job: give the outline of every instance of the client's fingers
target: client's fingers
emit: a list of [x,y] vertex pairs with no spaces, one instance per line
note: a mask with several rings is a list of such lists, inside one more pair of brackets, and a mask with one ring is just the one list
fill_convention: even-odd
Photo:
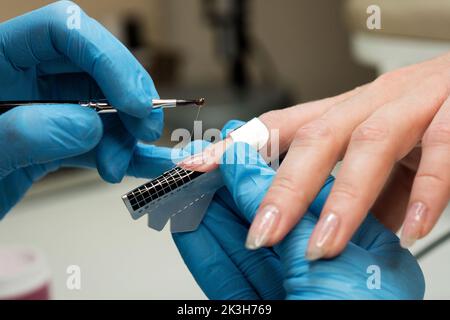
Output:
[[[236,143],[232,147],[228,148],[223,157],[222,164],[220,168],[224,181],[244,219],[249,222],[253,222],[247,240],[247,247],[254,249],[253,244],[263,242],[277,226],[279,217],[277,212],[268,210],[265,215],[254,219],[255,213],[272,182],[275,172],[270,168],[256,151],[248,145],[243,143]],[[320,212],[332,185],[333,178],[329,177],[310,207],[310,211],[317,216]]]
[[[417,85],[414,92],[410,92],[398,99],[381,106],[366,120],[361,123],[353,132],[344,157],[343,162],[332,191],[323,210],[322,215],[312,236],[308,250],[310,259],[335,256],[342,251],[376,200],[387,180],[396,162],[406,156],[417,144],[426,128],[443,102],[442,96],[446,94],[447,90],[446,86],[438,86],[437,78],[430,78]],[[433,90],[433,95],[428,93]]]
[[[260,116],[259,119],[267,128],[270,135],[266,147],[267,154],[274,158],[285,152],[291,143],[297,129],[304,124],[320,116],[330,109],[336,104],[345,100],[355,95],[362,90],[363,86],[338,96],[298,105],[293,107],[271,111]],[[233,142],[231,138],[227,136],[231,131],[239,127],[243,123],[239,121],[230,121],[225,127],[223,131],[223,140],[205,149],[202,153],[196,154],[184,160],[184,161],[178,164],[185,169],[206,172],[212,171],[218,167],[222,156],[225,151]],[[271,150],[271,147],[277,145],[278,154],[274,154],[277,150]],[[273,131],[278,133],[272,136]]]
[[428,234],[435,224],[449,202],[450,196],[450,98],[448,98],[436,115],[426,132],[422,141],[422,156],[419,167],[414,181],[409,203],[409,207],[405,221],[404,228],[402,232],[402,246],[409,247],[418,239],[423,237]]

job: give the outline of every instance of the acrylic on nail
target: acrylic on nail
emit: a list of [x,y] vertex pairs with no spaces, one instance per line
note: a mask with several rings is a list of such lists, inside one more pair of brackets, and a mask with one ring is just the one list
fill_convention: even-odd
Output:
[[417,240],[421,235],[422,230],[426,217],[427,209],[424,203],[420,202],[415,202],[409,207],[404,225],[401,236],[401,246],[405,248],[411,247]]
[[255,218],[250,229],[246,242],[246,248],[251,250],[255,250],[261,248],[266,244],[269,237],[275,227],[279,212],[277,208],[272,205],[268,205],[259,211]]
[[326,254],[334,239],[336,235],[339,223],[339,220],[337,215],[333,213],[329,213],[318,225],[316,230],[310,241],[310,244],[307,251],[306,258],[311,261],[317,260],[321,258]]

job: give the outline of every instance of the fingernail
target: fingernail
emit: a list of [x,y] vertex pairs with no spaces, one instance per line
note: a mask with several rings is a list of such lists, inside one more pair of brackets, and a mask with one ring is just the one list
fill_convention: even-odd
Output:
[[424,203],[420,202],[414,202],[409,208],[407,212],[406,220],[402,231],[400,244],[404,248],[408,248],[412,246],[417,240],[420,237],[424,222],[425,222],[427,209]]
[[254,221],[253,222],[248,234],[247,240],[245,245],[247,249],[251,250],[255,250],[261,248],[266,244],[269,237],[275,227],[275,223],[279,215],[279,211],[276,207],[272,205],[268,205],[263,208],[258,212]]
[[337,215],[333,213],[329,213],[317,226],[317,228],[312,237],[306,253],[306,258],[311,261],[317,260],[321,258],[326,254],[336,235],[339,223],[339,219]]
[[199,154],[194,155],[187,158],[177,164],[177,166],[187,169],[192,169],[203,164],[204,162],[204,157],[203,153],[199,153]]

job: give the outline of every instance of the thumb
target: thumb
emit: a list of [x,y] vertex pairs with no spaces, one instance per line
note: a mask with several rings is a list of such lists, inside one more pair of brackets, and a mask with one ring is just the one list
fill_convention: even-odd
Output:
[[37,164],[41,164],[82,154],[94,148],[102,138],[102,126],[99,116],[92,110],[87,110],[79,106],[65,105],[43,105],[30,107],[26,106],[14,109],[0,116],[0,149],[2,153],[0,160],[0,179],[17,169]]

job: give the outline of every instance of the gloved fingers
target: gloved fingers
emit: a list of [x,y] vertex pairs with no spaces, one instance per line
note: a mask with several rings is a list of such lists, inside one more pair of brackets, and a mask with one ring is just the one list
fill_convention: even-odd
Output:
[[[285,273],[285,278],[301,278],[302,275],[307,273],[312,263],[306,259],[306,250],[310,234],[311,234],[313,229],[317,222],[318,218],[313,214],[307,212],[304,217],[286,237],[279,244],[274,247],[275,252],[279,255],[281,261],[282,261]],[[289,294],[293,290],[288,285],[286,289]]]
[[[67,159],[61,164],[66,167],[82,167],[97,168],[100,175],[105,181],[112,183],[117,183],[121,181],[132,165],[135,154],[137,140],[128,132],[119,118],[116,114],[103,114],[101,117],[103,123],[104,133],[102,138],[93,151],[79,156]],[[153,165],[151,158],[147,158],[146,166],[149,172]],[[143,153],[138,151],[136,157]],[[142,156],[138,159],[142,160]],[[142,169],[139,165],[138,169]]]
[[419,299],[424,296],[423,277],[416,261],[409,253],[393,250],[381,252],[371,252],[363,249],[350,241],[341,255],[329,260],[310,261],[304,256],[313,229],[317,223],[317,217],[307,211],[304,217],[288,235],[275,248],[282,262],[285,276],[284,286],[287,294],[287,299]]
[[[286,237],[281,243],[274,248],[279,257],[283,267],[283,273],[285,278],[284,285],[288,298],[313,299],[348,297],[346,298],[380,298],[384,297],[391,298],[419,298],[423,293],[423,283],[420,270],[414,258],[406,251],[399,250],[398,238],[393,244],[391,234],[385,234],[378,223],[368,220],[363,226],[359,234],[359,239],[355,238],[357,244],[350,242],[344,252],[334,260],[311,262],[306,257],[307,247],[312,231],[316,225],[323,206],[332,186],[333,178],[329,177],[326,184],[312,204],[304,217]],[[231,148],[226,151],[232,155],[227,159],[234,159],[234,164],[227,163],[224,158],[221,168],[225,182],[243,215],[248,220],[252,219],[256,208],[261,200],[260,194],[264,195],[273,177],[265,178],[255,168],[264,167],[264,163],[260,162],[256,165],[241,165],[247,161],[238,158],[247,158],[244,148]],[[385,278],[382,285],[383,290],[379,293],[369,290],[366,283],[369,277],[370,266],[379,266]],[[395,275],[405,270],[405,274],[400,278]],[[341,288],[347,286],[345,292],[332,288]],[[249,149],[253,154],[253,158],[257,157],[256,151]],[[252,185],[246,181],[260,181]],[[256,185],[263,186],[261,191]],[[251,170],[245,171],[246,167]]]
[[96,162],[98,171],[101,177],[106,181],[112,183],[118,183],[122,180],[126,173],[133,155],[137,140],[127,131],[117,115],[113,114],[104,114],[101,118],[103,122],[104,132],[103,137],[96,148]]
[[[62,58],[49,62],[39,64],[39,72],[41,75],[38,81],[39,91],[42,99],[88,100],[103,99],[105,98],[103,93],[93,78],[76,66],[67,58]],[[123,112],[119,112],[120,118],[129,132],[137,139],[150,142],[159,139],[162,133],[164,120],[164,114],[162,109],[153,110],[153,111],[144,118],[140,119],[129,115]]]
[[162,109],[158,109],[152,111],[149,115],[142,119],[134,117],[120,111],[119,114],[120,118],[129,132],[137,139],[145,141],[150,142],[158,140],[161,136],[163,130],[164,120],[164,114]]
[[370,213],[369,213],[353,236],[350,242],[369,253],[370,255],[388,258],[392,265],[406,260],[410,262],[412,266],[417,262],[408,250],[402,248],[398,237],[383,225]]
[[68,74],[81,73],[86,72],[80,67],[73,63],[68,57],[64,56],[59,57],[49,61],[44,61],[38,64],[36,68],[36,72],[38,77],[53,75]]
[[[172,148],[162,147],[140,143],[135,146],[127,171],[127,175],[139,178],[152,178],[159,175],[163,172],[172,168],[180,161],[195,151],[199,152],[209,144],[203,141],[196,141],[191,143],[184,148]],[[74,167],[97,168],[97,161],[96,150],[76,157],[66,159],[62,162],[62,166],[67,167]]]
[[[178,155],[182,159],[185,155],[183,154],[181,149],[175,150],[170,148],[154,146],[141,143],[138,143],[134,148],[131,159],[129,161],[129,165],[126,171],[126,175],[138,178],[153,178],[172,168],[175,164],[172,160],[172,155],[175,159]],[[61,164],[62,167],[74,167],[96,169],[97,167],[97,154],[95,149],[93,151],[74,157],[63,160]],[[112,162],[111,165],[115,165],[113,160]]]
[[82,168],[95,169],[97,168],[96,159],[96,149],[95,149],[83,154],[61,160],[60,164],[61,168]]
[[385,244],[399,244],[399,240],[397,236],[392,232],[382,225],[373,215],[369,213],[361,225],[352,237],[351,241],[364,249],[369,251],[374,248],[378,248],[381,247]]
[[[253,221],[256,212],[264,196],[271,185],[275,172],[269,168],[262,158],[256,151],[245,144],[240,143],[236,143],[225,152],[222,161],[223,164],[220,167],[224,181],[239,209],[247,221],[253,222],[248,235],[246,246],[250,249],[256,249],[264,245],[265,241],[269,238],[276,228],[279,221],[278,211],[267,208],[266,213]],[[329,177],[316,198],[311,204],[310,209],[318,217],[321,209],[331,188],[333,177]]]
[[251,222],[260,203],[271,183],[275,173],[265,162],[255,149],[245,143],[239,142],[229,147],[225,152],[222,157],[220,168],[223,179],[236,204],[246,221]]
[[216,300],[255,300],[260,298],[246,278],[233,262],[207,227],[202,223],[196,231],[187,233],[177,233],[172,235],[176,245],[183,259],[193,276],[208,298]]
[[46,75],[38,78],[37,83],[37,87],[40,99],[49,100],[71,100],[75,101],[86,100],[96,100],[105,98],[101,90],[93,78],[88,74],[84,72],[78,73]]
[[[263,299],[282,299],[286,296],[283,287],[283,276],[280,263],[277,256],[272,250],[264,248],[260,250],[254,251],[247,250],[244,245],[246,236],[248,230],[247,223],[227,209],[228,202],[222,204],[222,197],[216,196],[209,208],[207,214],[202,223],[210,232],[219,244],[225,253],[239,270],[255,290],[259,297]],[[227,192],[225,188],[221,193]],[[228,198],[232,202],[230,194]]]
[[[423,275],[415,259],[408,251],[401,248],[394,234],[387,230],[370,214],[352,241],[348,243],[345,249],[339,256],[328,260],[310,261],[306,256],[310,236],[318,221],[318,215],[307,212],[304,217],[274,249],[279,256],[282,263],[285,276],[284,286],[287,293],[287,299],[419,299],[423,297],[424,288]],[[380,289],[369,289],[378,273],[380,277]]]
[[93,111],[74,105],[42,105],[31,108],[25,107],[16,108],[0,116],[0,147],[2,154],[0,161],[0,179],[6,176],[14,170],[36,164],[41,164],[52,161],[76,156],[87,152],[95,147],[102,137],[102,124],[97,114]]
[[[359,256],[359,262],[353,262],[355,274],[359,270],[361,286],[359,287],[366,288],[365,282],[370,272],[374,272],[374,268],[378,268],[382,274],[382,291],[379,292],[378,297],[386,299],[392,298],[409,299],[422,299],[424,291],[424,282],[423,275],[417,262],[413,255],[407,250],[401,247],[397,236],[381,224],[373,215],[369,213],[361,225],[353,236],[345,251],[336,260],[338,264],[344,262],[349,266],[355,255]],[[322,188],[315,202],[321,205],[317,206],[313,203],[310,209],[315,211],[313,215],[317,219],[325,202],[326,198],[330,192],[333,184],[329,183]],[[311,225],[303,237],[305,239],[309,239],[313,225]],[[291,243],[298,243],[298,239],[290,239]],[[291,232],[298,235],[299,230]],[[410,280],[414,277],[414,281]],[[358,298],[357,294],[354,298]]]
[[247,228],[251,225],[250,224],[240,212],[239,208],[236,204],[233,197],[226,186],[224,186],[217,191],[215,195],[219,203],[230,211],[235,213],[240,219],[241,223],[244,224]]
[[[220,168],[224,181],[234,200],[237,206],[249,223],[253,220],[255,213],[261,201],[271,184],[276,173],[267,164],[261,156],[255,149],[244,143],[238,142],[229,147],[223,155]],[[310,206],[309,211],[317,217],[319,216],[323,206],[331,189],[334,177],[330,176]]]
[[[220,168],[226,185],[238,207],[243,215],[248,221],[252,221],[257,208],[273,178],[274,173],[262,160],[255,150],[244,144],[240,143],[236,143],[226,151],[222,161],[223,163]],[[398,238],[377,222],[370,214],[362,226],[351,240],[365,249],[381,244],[395,241],[398,243]],[[309,214],[316,219],[318,218],[329,193],[333,185],[334,178],[330,176],[309,208]]]
[[140,143],[136,147],[130,166],[128,170],[128,175],[140,178],[150,178],[159,175],[163,172],[171,169],[178,163],[188,156],[194,153],[199,152],[208,146],[210,143],[205,141],[197,140],[190,143],[183,148],[173,148],[161,147]]
[[[381,245],[385,242],[393,243],[398,242],[398,238],[391,232],[378,222],[372,214],[368,214],[364,221],[352,237],[350,241],[368,251],[372,247]],[[332,189],[334,182],[334,177],[330,176],[309,208],[309,212],[319,219],[324,205]],[[313,259],[321,253],[309,248],[308,253],[309,259]],[[322,237],[322,241],[327,241],[331,240],[326,237],[326,233],[324,233]]]
[[51,162],[22,168],[14,171],[2,179],[0,179],[0,219],[2,219],[11,208],[19,202],[32,185],[32,184],[51,172],[56,171],[59,167],[59,161],[53,161]]
[[332,260],[309,261],[306,257],[306,253],[309,239],[312,232],[319,218],[310,212],[306,212],[303,218],[274,249],[279,256],[282,263],[284,275],[284,287],[286,291],[286,299],[304,300],[311,299],[363,299],[373,297],[376,292],[372,293],[367,288],[366,292],[362,292],[361,288],[366,288],[366,283],[368,276],[366,272],[368,261],[373,262],[372,258],[368,252],[358,247],[352,243],[348,243],[348,248],[339,256]]
[[[382,281],[381,287],[385,292],[390,291],[393,298],[404,299],[423,299],[425,288],[425,283],[422,271],[416,259],[409,250],[402,248],[398,237],[384,226],[370,213],[364,221],[353,237],[350,245],[355,244],[361,249],[366,251],[368,255],[366,264],[367,268],[378,268],[381,273]],[[385,295],[386,300],[389,297]]]
[[127,175],[139,178],[152,178],[159,175],[164,172],[169,170],[174,167],[177,162],[189,155],[189,154],[182,149],[175,149],[144,144],[139,142],[136,147],[128,170]]
[[[154,176],[157,171],[159,174],[171,168],[187,154],[184,150],[174,149],[169,153],[165,148],[147,147],[143,144],[139,144],[139,148],[136,150],[136,138],[129,133],[121,119],[114,114],[106,114],[102,116],[104,127],[104,136],[97,147],[96,165],[102,178],[109,182],[114,183],[120,182],[127,173],[135,176],[144,177]],[[157,125],[158,120],[154,121],[151,117],[158,118],[158,114],[162,116],[162,113],[155,112],[155,116],[149,114],[148,122]],[[195,144],[191,144],[185,148],[191,148]],[[203,141],[199,144],[203,145]],[[202,149],[202,146],[197,147]]]
[[151,111],[151,99],[157,97],[156,89],[150,76],[127,49],[108,31],[96,21],[85,14],[75,3],[68,1],[59,1],[24,15],[8,21],[0,25],[1,42],[4,49],[5,60],[10,63],[9,69],[14,73],[19,69],[26,69],[37,65],[43,62],[59,59],[63,56],[67,57],[77,66],[92,76],[99,85],[105,95],[111,103],[121,111],[139,118],[145,118]]
[[[187,265],[202,288],[209,297],[221,299],[237,299],[241,297],[245,299],[278,298],[284,297],[279,266],[276,257],[273,252],[267,249],[256,252],[250,252],[244,248],[244,238],[247,230],[243,221],[226,209],[228,203],[221,206],[218,202],[220,197],[216,197],[198,230],[190,233],[182,233],[172,235]],[[184,154],[181,158],[187,155],[200,153],[209,143],[202,141],[196,141],[183,148]],[[220,270],[214,266],[204,266],[199,262],[211,260],[211,256],[218,257],[227,261]],[[204,270],[216,270],[220,272],[211,274]],[[211,252],[211,250],[221,250],[220,255]],[[214,263],[223,264],[218,259],[214,259]],[[206,250],[198,250],[206,246],[211,246]],[[210,239],[204,239],[206,233]],[[231,270],[235,275],[229,276]],[[226,270],[223,274],[219,271]]]

